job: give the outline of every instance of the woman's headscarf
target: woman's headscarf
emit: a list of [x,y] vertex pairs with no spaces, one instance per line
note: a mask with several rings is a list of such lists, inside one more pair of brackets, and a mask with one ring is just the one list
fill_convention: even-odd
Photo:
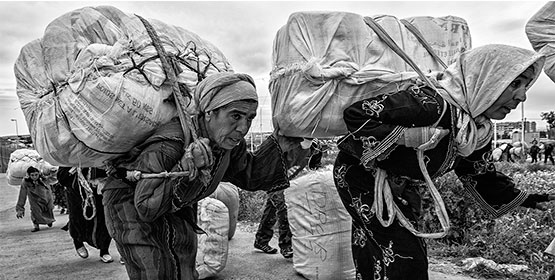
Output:
[[254,81],[251,76],[244,74],[228,72],[221,72],[210,75],[197,85],[194,96],[194,100],[198,111],[204,113],[221,107],[234,101],[245,100],[258,100]]
[[482,115],[501,95],[506,88],[523,72],[532,65],[534,71],[534,77],[528,86],[528,89],[537,79],[544,64],[544,57],[536,52],[512,46],[496,44],[492,44],[476,48],[462,53],[458,59],[443,72],[436,77],[432,77],[432,82],[438,86],[439,94],[448,102],[457,108],[457,130],[456,139],[458,147],[458,153],[463,156],[468,156],[474,151],[483,147],[489,143],[493,136],[492,121]]

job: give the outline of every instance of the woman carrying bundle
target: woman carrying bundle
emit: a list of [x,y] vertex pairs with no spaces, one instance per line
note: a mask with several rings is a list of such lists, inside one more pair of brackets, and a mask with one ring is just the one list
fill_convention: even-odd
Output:
[[[463,52],[455,63],[442,72],[427,74],[428,82],[409,85],[405,90],[388,93],[354,103],[344,111],[344,120],[351,134],[340,140],[339,152],[334,169],[334,178],[340,197],[353,219],[352,236],[352,251],[358,279],[428,279],[428,265],[426,248],[422,237],[443,237],[450,227],[444,205],[431,180],[454,170],[466,190],[470,192],[482,208],[494,217],[498,217],[518,207],[543,208],[542,202],[555,199],[555,195],[539,194],[529,194],[525,191],[517,189],[512,179],[497,171],[490,157],[493,128],[491,119],[501,120],[521,102],[525,101],[527,91],[537,78],[543,66],[543,57],[531,51],[504,45],[488,45]],[[435,207],[445,232],[428,234],[418,232],[414,227],[421,213],[421,199],[418,187],[427,185],[435,198]]]

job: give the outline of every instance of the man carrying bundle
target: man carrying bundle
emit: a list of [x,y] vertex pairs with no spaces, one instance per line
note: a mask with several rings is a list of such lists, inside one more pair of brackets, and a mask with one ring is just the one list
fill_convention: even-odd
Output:
[[[125,261],[127,272],[131,279],[198,279],[198,274],[195,269],[195,258],[197,250],[197,233],[202,232],[196,224],[195,203],[214,191],[222,178],[243,189],[253,191],[257,190],[276,191],[288,187],[286,153],[295,153],[300,147],[299,142],[274,133],[253,153],[248,152],[244,138],[255,116],[258,104],[254,81],[249,75],[224,72],[211,75],[198,84],[193,97],[198,113],[192,117],[193,131],[198,135],[198,139],[183,131],[179,121],[175,119],[157,129],[155,133],[125,156],[113,162],[114,168],[103,190],[103,201],[108,229]],[[166,171],[170,171],[165,178],[159,177],[144,179],[148,175],[159,174]],[[176,171],[189,176],[172,176]]]

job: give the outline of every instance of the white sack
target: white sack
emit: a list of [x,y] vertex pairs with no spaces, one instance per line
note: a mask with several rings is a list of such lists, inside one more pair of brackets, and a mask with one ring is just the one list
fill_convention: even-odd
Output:
[[[363,17],[357,14],[341,12],[297,12],[290,16],[286,25],[279,29],[275,37],[269,86],[271,96],[273,123],[284,135],[307,137],[328,137],[346,134],[347,130],[343,120],[343,110],[354,102],[383,93],[396,91],[409,80],[418,77],[411,67],[378,38],[377,34],[365,24]],[[460,52],[471,48],[471,39],[467,24],[464,19],[452,16],[435,18],[431,17],[415,17],[406,19],[419,30],[440,58],[447,64],[453,62]],[[420,68],[424,72],[443,69],[396,17],[385,15],[373,17]]]
[[237,187],[231,183],[227,182],[221,182],[216,189],[209,197],[214,198],[219,200],[225,204],[228,210],[229,216],[229,224],[228,239],[231,240],[236,230],[239,208],[239,192]]
[[56,183],[58,179],[55,179],[58,168],[45,161],[37,151],[32,149],[17,149],[10,154],[6,175],[7,180],[9,185],[21,185],[23,179],[27,174],[27,169],[32,166],[38,169],[43,176],[45,183],[50,184]]
[[539,11],[530,18],[525,27],[525,32],[534,50],[546,56],[544,67],[544,71],[551,80],[555,82],[555,2],[549,1]]
[[228,251],[228,241],[229,217],[227,208],[222,201],[208,197],[198,201],[198,225],[207,233],[198,235],[198,249],[196,259],[196,268],[199,274],[199,279],[203,279],[214,276],[219,272],[224,269],[227,261]]
[[292,233],[293,263],[294,269],[304,277],[311,280],[317,280],[355,279],[355,268],[353,262],[351,250],[351,218],[342,203],[335,187],[331,168],[327,167],[307,174],[291,181],[291,187],[285,190],[285,198],[289,223]]
[[[57,165],[89,167],[102,166],[105,161],[121,155],[146,139],[158,127],[177,115],[174,102],[166,102],[171,92],[159,59],[150,59],[157,55],[145,28],[139,18],[109,6],[82,8],[62,15],[48,25],[42,38],[32,41],[23,47],[15,64],[15,73],[17,84],[17,93],[34,144],[37,150],[47,161]],[[147,19],[158,33],[166,52],[180,57],[179,67],[184,71],[178,76],[178,81],[194,89],[198,81],[197,68],[207,76],[216,72],[233,71],[222,53],[214,46],[197,35],[180,27],[172,26],[156,19]],[[143,74],[133,65],[141,65]]]

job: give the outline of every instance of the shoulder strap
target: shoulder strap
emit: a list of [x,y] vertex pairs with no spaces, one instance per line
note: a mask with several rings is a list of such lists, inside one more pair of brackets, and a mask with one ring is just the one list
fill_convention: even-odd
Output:
[[426,84],[432,88],[437,91],[436,87],[432,84],[430,80],[426,77],[422,71],[414,61],[400,48],[397,44],[387,33],[375,20],[370,17],[364,17],[365,22],[378,36],[381,40],[385,43],[396,53],[408,64],[414,69]]
[[440,64],[444,69],[448,67],[444,61],[439,57],[430,45],[425,39],[421,32],[413,25],[405,19],[401,19],[400,21],[407,29],[407,30],[411,32],[422,45],[428,52],[436,62]]

